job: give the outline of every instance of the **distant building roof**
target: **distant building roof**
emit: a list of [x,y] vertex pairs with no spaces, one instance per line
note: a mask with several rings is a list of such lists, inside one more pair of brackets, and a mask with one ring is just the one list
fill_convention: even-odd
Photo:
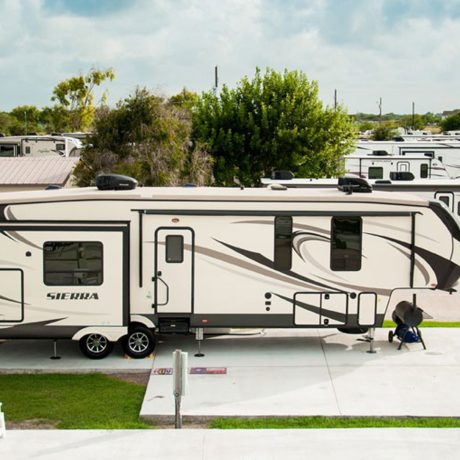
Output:
[[0,159],[0,185],[47,185],[52,184],[65,185],[78,161],[78,158],[66,157],[67,158],[57,157],[6,157]]

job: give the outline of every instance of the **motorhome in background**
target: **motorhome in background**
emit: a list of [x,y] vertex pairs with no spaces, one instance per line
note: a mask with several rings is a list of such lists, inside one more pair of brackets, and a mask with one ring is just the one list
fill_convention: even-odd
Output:
[[453,289],[460,275],[460,230],[456,220],[442,204],[407,194],[375,192],[358,193],[336,190],[307,191],[274,185],[266,188],[135,188],[135,180],[116,176],[102,176],[97,181],[99,188],[89,188],[1,194],[0,203],[0,338],[77,339],[83,352],[91,358],[102,358],[110,352],[114,342],[121,339],[126,353],[137,358],[148,355],[153,350],[156,333],[187,333],[193,328],[337,328],[348,332],[382,326],[385,314],[396,294],[402,300],[412,302],[414,292]]
[[[407,193],[416,195],[427,200],[438,200],[445,204],[448,209],[460,219],[460,179],[431,179],[397,180],[366,179],[366,181],[375,191],[396,192]],[[292,174],[287,171],[282,171],[278,172],[274,172],[271,178],[262,178],[260,182],[262,186],[272,186],[277,184],[289,188],[318,189],[334,189],[338,187],[338,178],[319,179],[305,178],[295,178]],[[345,178],[354,179],[354,174],[346,174]]]
[[32,157],[41,156],[48,156],[79,157],[83,145],[80,139],[69,137],[61,136],[31,135],[29,136],[14,136],[0,137],[0,157],[13,157],[28,156]]
[[426,140],[406,141],[402,140],[398,141],[358,141],[354,152],[346,158],[350,158],[354,156],[373,155],[373,152],[379,152],[382,156],[386,151],[386,154],[392,156],[405,157],[409,162],[411,157],[420,157],[424,156],[436,160],[443,165],[448,176],[452,178],[460,177],[460,141],[451,138],[445,141]]
[[387,150],[374,150],[369,153],[361,154],[352,154],[344,158],[344,166],[347,173],[351,173],[363,178],[373,179],[394,180],[408,180],[438,178],[450,178],[444,166],[440,161],[429,156],[419,155],[411,155],[403,157],[388,154]]

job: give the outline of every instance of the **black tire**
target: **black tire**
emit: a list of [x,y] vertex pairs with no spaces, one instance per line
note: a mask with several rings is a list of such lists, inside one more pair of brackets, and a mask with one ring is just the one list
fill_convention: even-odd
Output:
[[368,332],[368,327],[352,327],[344,328],[341,327],[337,328],[340,332],[348,334],[363,334],[367,332]]
[[153,351],[156,343],[155,337],[151,330],[144,326],[140,325],[136,325],[129,329],[128,335],[124,337],[122,342],[125,353],[132,358],[137,359],[141,359],[150,355]]
[[389,343],[392,343],[393,342],[394,334],[394,333],[391,329],[388,334],[388,339]]
[[100,334],[95,333],[89,334],[80,339],[79,344],[80,349],[83,354],[88,357],[92,359],[101,359],[105,357],[110,354],[114,347],[114,343],[110,341],[104,336]]

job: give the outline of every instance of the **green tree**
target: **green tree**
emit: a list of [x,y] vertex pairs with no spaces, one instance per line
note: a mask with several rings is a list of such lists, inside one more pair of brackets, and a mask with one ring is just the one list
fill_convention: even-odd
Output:
[[394,138],[397,134],[396,129],[396,123],[389,121],[391,122],[384,122],[380,123],[375,127],[372,135],[372,139],[377,141],[390,140]]
[[411,115],[406,115],[403,117],[401,125],[406,129],[422,130],[424,129],[426,124],[424,116],[419,114],[414,114],[413,116]]
[[72,130],[71,123],[71,119],[70,112],[64,107],[60,105],[57,105],[52,107],[44,107],[40,114],[40,122],[43,127],[44,131],[48,133],[57,132],[64,132]]
[[92,185],[97,174],[111,172],[128,175],[137,179],[141,185],[177,185],[187,182],[192,182],[198,185],[206,184],[211,181],[212,165],[211,158],[200,143],[191,143],[191,120],[186,110],[176,106],[144,89],[137,89],[133,95],[118,103],[116,108],[112,110],[107,107],[97,109],[93,134],[90,140],[91,146],[83,152],[75,173],[79,186]]
[[269,176],[273,169],[289,169],[298,177],[324,177],[338,175],[342,170],[341,157],[351,151],[355,138],[353,122],[342,107],[333,108],[325,107],[318,98],[318,86],[316,82],[310,82],[302,72],[285,70],[282,74],[268,68],[263,76],[258,68],[253,79],[243,78],[234,90],[224,86],[219,96],[211,92],[202,93],[193,112],[194,139],[209,145],[214,159],[214,176],[218,184],[232,185],[236,177],[243,185],[256,185],[261,177]]
[[16,123],[16,120],[8,113],[4,112],[0,112],[0,133],[3,135],[10,135],[12,126]]
[[15,123],[11,126],[11,134],[16,135],[22,135],[31,133],[35,133],[41,131],[40,120],[40,110],[35,106],[25,105],[15,107],[11,110],[10,115],[15,119]]
[[443,131],[460,130],[460,111],[455,114],[449,116],[442,120],[440,124]]
[[[108,80],[112,81],[115,77],[114,70],[110,68],[105,70],[101,70],[92,68],[86,75],[81,75],[72,77],[57,84],[53,91],[52,101],[56,101],[70,112],[70,126],[72,130],[87,130],[92,124],[94,120],[95,109],[94,98],[94,92],[96,87],[101,85],[104,81]],[[101,100],[104,104],[106,97],[105,92]]]

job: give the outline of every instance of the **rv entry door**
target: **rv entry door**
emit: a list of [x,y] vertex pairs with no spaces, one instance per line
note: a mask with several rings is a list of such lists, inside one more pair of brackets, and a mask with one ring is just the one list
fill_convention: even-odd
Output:
[[155,306],[158,313],[193,313],[194,284],[194,234],[193,230],[189,228],[169,227],[159,227],[155,233],[155,274],[154,279]]

